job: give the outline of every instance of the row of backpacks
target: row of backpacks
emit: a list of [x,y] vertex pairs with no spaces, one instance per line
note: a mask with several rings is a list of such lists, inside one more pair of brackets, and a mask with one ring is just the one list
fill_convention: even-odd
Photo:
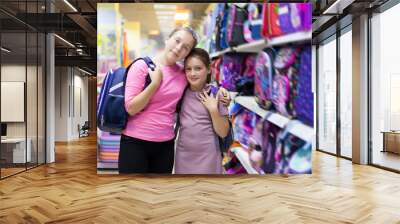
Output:
[[308,31],[311,29],[312,7],[311,3],[216,3],[214,9],[208,15],[204,21],[203,26],[203,34],[206,38],[206,50],[211,53],[242,44],[256,41],[262,39],[275,37],[301,31]]
[[311,45],[293,45],[293,46],[274,48],[267,48],[255,54],[231,53],[225,54],[221,57],[213,60],[212,65],[214,80],[221,86],[230,91],[239,92],[239,95],[254,95],[259,106],[267,110],[275,111],[282,115],[293,119],[297,119],[310,126],[313,126],[314,110],[314,102],[312,88],[311,63]]
[[[253,112],[239,106],[233,114],[233,129],[235,140],[244,146],[249,155],[249,160],[252,167],[260,173],[277,173],[290,174],[311,173],[311,142],[306,141],[292,134],[288,131],[292,126],[297,125],[299,121],[292,121],[282,128],[268,121],[268,117],[263,119]],[[232,163],[236,164],[234,159],[224,167],[229,167],[232,173]],[[243,168],[233,169],[239,173],[243,172]],[[238,144],[233,144],[232,147],[238,147]]]

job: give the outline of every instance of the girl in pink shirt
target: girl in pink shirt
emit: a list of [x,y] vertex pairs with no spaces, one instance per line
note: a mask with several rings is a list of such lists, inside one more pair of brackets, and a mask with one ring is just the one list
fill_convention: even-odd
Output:
[[[127,125],[121,136],[118,168],[120,173],[171,173],[174,161],[174,130],[176,106],[184,91],[187,85],[187,81],[184,72],[177,62],[184,59],[197,44],[197,39],[195,33],[188,27],[175,29],[165,42],[165,49],[154,57],[156,68],[154,72],[150,71],[144,61],[140,60],[134,63],[128,71],[125,89],[125,106],[129,116]],[[151,83],[144,89],[145,81],[148,73],[151,79]]]

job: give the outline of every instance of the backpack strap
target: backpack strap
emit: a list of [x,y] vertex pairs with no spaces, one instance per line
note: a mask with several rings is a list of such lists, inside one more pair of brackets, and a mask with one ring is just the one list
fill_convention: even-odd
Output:
[[175,135],[175,137],[177,137],[177,133],[179,129],[180,125],[180,118],[179,116],[183,102],[183,100],[185,96],[186,92],[189,87],[189,85],[187,85],[184,90],[182,95],[177,104],[176,109],[177,114],[176,117],[176,122],[174,131]]
[[[146,56],[142,58],[142,57],[136,59],[128,65],[125,72],[124,83],[126,82],[127,75],[129,71],[129,70],[134,63],[139,60],[144,60],[146,64],[151,71],[154,71],[156,67],[155,63],[152,61],[150,57]],[[144,88],[142,89],[144,89],[151,83],[151,79],[149,75],[149,73],[147,73]]]

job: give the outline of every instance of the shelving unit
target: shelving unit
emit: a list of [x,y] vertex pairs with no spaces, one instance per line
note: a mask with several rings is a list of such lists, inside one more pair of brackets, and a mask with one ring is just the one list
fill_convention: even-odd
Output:
[[236,156],[239,160],[243,167],[244,167],[248,174],[261,174],[254,169],[250,163],[250,161],[249,157],[248,152],[243,149],[244,148],[239,147],[235,147],[231,149],[231,150]]
[[231,53],[235,52],[244,53],[256,53],[263,49],[267,47],[271,47],[278,46],[289,43],[300,43],[304,42],[311,41],[312,35],[311,31],[306,31],[308,32],[298,32],[270,39],[264,39],[260,40],[250,43],[239,45],[235,47],[231,47],[226,49],[225,50],[216,52],[210,55],[211,58],[215,58],[220,56],[226,53]]
[[[255,112],[256,114],[281,128],[287,128],[287,131],[307,142],[312,142],[314,135],[314,129],[296,120],[292,120],[275,112],[266,110],[260,107],[257,103],[254,96],[236,96],[238,93],[231,93],[231,98],[234,99],[234,102],[239,104],[251,111]],[[234,47],[230,47],[221,51],[215,52],[209,56],[213,59],[219,57],[227,53],[257,53],[268,47],[273,47],[288,44],[311,43],[312,34],[311,30],[306,32],[298,32],[270,39],[263,39],[250,43],[243,44]],[[249,156],[246,146],[242,145],[241,147],[235,147],[230,149],[232,153],[234,153],[248,174],[265,174],[262,170],[259,172],[251,165]]]
[[222,51],[215,52],[211,54],[210,53],[210,58],[215,58],[220,56],[226,53],[233,52],[234,52],[233,48],[230,47]]
[[[288,123],[292,121],[288,118],[274,112],[268,111],[260,107],[256,102],[254,96],[239,96],[235,98],[235,102],[250,110],[254,112],[264,119],[266,119],[271,122],[280,127],[280,128],[284,128]],[[312,141],[314,133],[314,129],[304,124],[299,122],[288,130],[292,134],[297,136],[306,141]]]

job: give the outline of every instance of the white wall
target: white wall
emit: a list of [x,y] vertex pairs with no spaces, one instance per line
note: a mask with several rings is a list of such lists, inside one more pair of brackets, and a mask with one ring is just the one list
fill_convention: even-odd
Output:
[[68,94],[69,78],[68,74],[69,69],[66,67],[56,67],[55,70],[55,109],[55,141],[68,141],[68,123],[67,125],[69,115],[68,112],[68,107],[69,103],[68,102],[69,98]]
[[[84,74],[75,68],[67,67],[56,67],[56,98],[55,102],[56,110],[56,141],[67,141],[79,138],[78,131],[78,124],[83,125],[88,119],[88,78],[83,76]],[[81,107],[82,113],[80,113],[80,105]]]

